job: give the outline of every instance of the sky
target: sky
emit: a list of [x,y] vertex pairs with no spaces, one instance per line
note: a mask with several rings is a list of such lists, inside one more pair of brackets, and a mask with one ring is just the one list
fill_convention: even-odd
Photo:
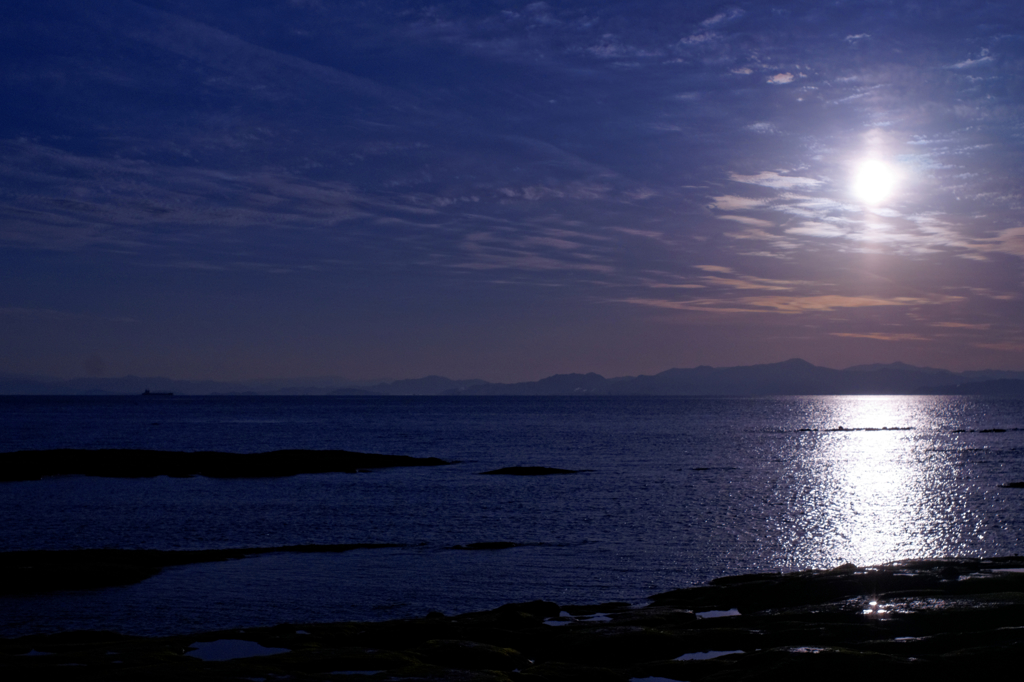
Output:
[[242,0],[4,0],[0,19],[0,373],[67,377],[134,375],[216,380],[332,376],[362,381],[437,375],[498,381],[529,381],[555,373],[650,374],[674,367],[745,365],[799,358],[831,368],[898,361],[949,369],[1024,369],[1024,9],[1019,2],[904,1],[616,2]]

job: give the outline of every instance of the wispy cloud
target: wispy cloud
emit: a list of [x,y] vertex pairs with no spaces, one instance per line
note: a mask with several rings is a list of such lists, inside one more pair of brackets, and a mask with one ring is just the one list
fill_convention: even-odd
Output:
[[753,175],[744,175],[730,172],[729,178],[736,182],[758,185],[775,189],[788,189],[817,187],[823,182],[813,178],[789,175],[784,175],[774,171],[768,171]]
[[749,226],[761,228],[771,228],[775,226],[773,222],[757,218],[746,216],[727,214],[723,214],[718,216],[720,219],[733,221]]
[[966,250],[982,253],[1002,253],[1024,257],[1024,226],[1002,230],[994,237],[969,240],[961,240],[956,242],[956,246],[963,246]]
[[993,57],[989,54],[988,50],[982,50],[980,55],[976,59],[969,58],[954,64],[949,68],[958,69],[965,69],[977,66],[981,64],[991,63],[993,61]]
[[794,313],[821,311],[831,311],[843,308],[860,308],[867,307],[932,305],[963,300],[958,297],[936,296],[925,298],[903,297],[886,298],[867,296],[822,295],[819,296],[785,297],[779,296],[744,299],[748,305],[771,308],[779,312]]
[[726,23],[742,17],[745,13],[742,9],[736,8],[731,8],[723,12],[720,12],[700,23],[706,27],[710,27]]
[[922,297],[903,297],[885,298],[870,296],[818,295],[814,296],[753,296],[728,299],[704,298],[706,299],[674,300],[639,298],[622,299],[623,302],[647,306],[681,310],[702,311],[726,313],[757,313],[772,312],[786,314],[801,314],[827,312],[843,309],[897,306],[903,307],[910,306],[935,305],[963,301],[961,297],[942,296]]
[[987,330],[991,328],[992,324],[978,324],[954,322],[943,321],[943,322],[932,323],[931,326],[936,327],[958,329],[983,330]]
[[687,284],[661,283],[652,283],[647,286],[653,289],[701,289],[706,288],[706,285],[693,283]]
[[[451,267],[469,270],[495,270],[500,269],[545,272],[582,271],[611,274],[615,269],[606,258],[589,247],[585,235],[574,235],[566,232],[542,230],[538,233],[507,229],[478,232],[467,235],[462,242],[461,249],[466,257],[458,258],[451,262]],[[565,235],[578,237],[566,240]]]
[[774,290],[778,291],[792,289],[791,283],[772,280],[768,280],[750,277],[744,278],[727,278],[711,276],[707,276],[702,279],[712,285],[717,285],[729,288],[743,290],[753,289],[760,290]]
[[715,41],[719,39],[719,35],[712,31],[700,31],[680,39],[679,45],[688,46],[698,46]]
[[660,241],[665,241],[665,236],[663,232],[651,230],[645,230],[633,228],[617,227],[614,226],[609,228],[610,230],[632,236],[643,237]]
[[786,228],[784,232],[791,235],[809,236],[823,238],[835,238],[842,237],[847,235],[847,231],[835,225],[829,223],[815,222],[805,222],[797,226]]
[[727,211],[747,210],[761,208],[765,207],[769,202],[762,198],[751,198],[733,195],[724,195],[722,196],[714,197],[711,207],[723,211]]
[[928,341],[931,340],[918,334],[910,333],[888,333],[884,332],[864,333],[832,332],[830,336],[857,338],[863,338],[876,340],[893,342],[904,341]]
[[1024,352],[1024,342],[1016,341],[1009,341],[1005,342],[983,343],[976,343],[972,345],[975,347],[993,350],[1018,353],[1019,352]]
[[733,306],[727,301],[719,299],[692,299],[683,301],[633,297],[622,299],[614,299],[619,302],[649,307],[686,311],[696,311],[716,313],[766,313],[766,310],[753,310],[745,307]]

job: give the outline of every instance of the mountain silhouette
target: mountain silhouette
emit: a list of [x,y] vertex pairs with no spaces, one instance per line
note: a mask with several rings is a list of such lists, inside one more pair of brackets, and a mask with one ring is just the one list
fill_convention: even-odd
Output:
[[266,384],[175,380],[159,377],[83,378],[64,381],[0,374],[0,395],[137,395],[146,390],[184,395],[237,394],[259,395],[414,396],[446,395],[453,396],[720,395],[898,395],[907,394],[1024,396],[1024,373],[1002,370],[975,370],[961,373],[900,363],[860,365],[841,370],[816,366],[802,359],[791,359],[784,362],[719,368],[704,366],[686,369],[674,368],[657,374],[608,378],[595,373],[556,374],[536,381],[513,383],[491,383],[477,379],[456,380],[434,375],[371,385],[347,386],[332,389],[320,387],[266,388]]

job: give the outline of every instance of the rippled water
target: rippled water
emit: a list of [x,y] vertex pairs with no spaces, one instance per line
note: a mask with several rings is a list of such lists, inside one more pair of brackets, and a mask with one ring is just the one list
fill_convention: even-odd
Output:
[[[455,466],[257,480],[52,478],[41,482],[0,483],[0,549],[122,547],[169,549],[361,542],[404,543],[401,549],[355,551],[339,555],[267,555],[245,560],[173,568],[141,584],[105,590],[0,600],[0,635],[77,628],[104,628],[144,634],[318,620],[375,619],[489,608],[511,601],[541,598],[566,603],[617,600],[640,602],[646,595],[732,573],[885,562],[902,558],[1021,553],[1024,491],[999,485],[1024,479],[1024,404],[1014,400],[889,396],[881,397],[719,398],[0,398],[0,451],[65,447],[112,447],[253,452],[285,448],[336,448],[459,460]],[[530,478],[477,475],[483,471],[515,464],[593,470],[577,475]],[[452,545],[509,540],[520,547],[496,551],[458,551]]]

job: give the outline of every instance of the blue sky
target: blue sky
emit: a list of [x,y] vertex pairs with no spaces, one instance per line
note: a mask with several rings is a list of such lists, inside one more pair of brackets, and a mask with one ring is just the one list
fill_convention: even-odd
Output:
[[[830,367],[897,360],[952,369],[1024,369],[1022,170],[1024,157],[1024,9],[1014,2],[631,2],[627,3],[238,1],[10,0],[0,10],[0,326],[0,372],[68,376],[137,374],[220,379],[328,375],[365,379],[442,375],[512,381],[577,370],[615,376],[706,364],[724,366],[801,358]],[[857,191],[858,172],[869,159],[879,195]]]

